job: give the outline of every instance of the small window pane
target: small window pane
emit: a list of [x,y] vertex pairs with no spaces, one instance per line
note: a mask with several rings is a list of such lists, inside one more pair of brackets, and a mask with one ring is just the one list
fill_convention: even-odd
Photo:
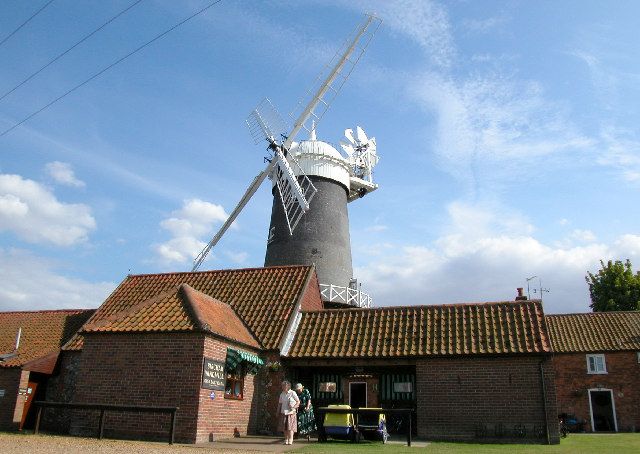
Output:
[[602,354],[598,354],[596,355],[587,355],[587,361],[588,373],[597,374],[607,374],[606,367],[605,356]]

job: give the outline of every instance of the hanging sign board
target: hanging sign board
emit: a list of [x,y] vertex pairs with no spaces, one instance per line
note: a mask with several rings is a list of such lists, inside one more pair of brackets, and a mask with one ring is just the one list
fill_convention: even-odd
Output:
[[216,361],[208,358],[204,358],[202,381],[201,388],[216,390],[225,390],[225,363],[220,361]]

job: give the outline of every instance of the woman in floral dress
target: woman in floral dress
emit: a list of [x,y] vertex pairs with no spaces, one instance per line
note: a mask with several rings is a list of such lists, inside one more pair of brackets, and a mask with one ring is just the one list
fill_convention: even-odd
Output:
[[308,441],[310,438],[310,434],[316,430],[315,420],[310,392],[304,388],[302,384],[298,383],[295,388],[299,398],[300,402],[298,413],[298,434],[306,437]]

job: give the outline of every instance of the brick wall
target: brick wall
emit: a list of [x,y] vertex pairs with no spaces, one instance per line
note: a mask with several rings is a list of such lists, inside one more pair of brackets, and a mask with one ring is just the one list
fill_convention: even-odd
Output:
[[607,374],[587,374],[586,353],[556,354],[553,360],[556,378],[556,390],[558,402],[558,412],[572,414],[586,421],[585,430],[592,431],[588,389],[600,388],[612,390],[619,431],[640,431],[640,365],[638,361],[636,352],[604,352]]
[[[77,378],[75,398],[77,402],[103,403],[129,405],[178,406],[176,422],[176,441],[195,443],[203,357],[204,335],[193,333],[133,333],[119,334],[86,334],[80,361],[80,370]],[[106,417],[105,436],[128,438],[167,439],[171,417],[167,414],[109,412]],[[98,411],[72,411],[71,434],[95,436],[98,426]]]
[[[281,384],[283,380],[287,380],[291,381],[289,371],[281,365],[277,370],[273,370],[267,367],[263,368],[257,376],[258,382],[259,403],[258,418],[258,433],[270,435],[277,433],[277,419],[278,401],[281,390]],[[281,359],[278,351],[271,351],[264,354],[264,359],[267,364],[280,364]]]
[[[418,436],[430,439],[492,441],[510,441],[546,443],[546,438],[535,433],[535,428],[545,428],[545,418],[539,365],[542,357],[497,357],[485,358],[475,357],[420,359],[416,363],[417,421]],[[545,360],[543,367],[545,376],[549,433],[552,443],[559,443],[554,386],[554,371],[550,360]],[[515,424],[523,424],[527,435],[523,438],[515,436]]]
[[[62,351],[58,359],[58,364],[56,370],[56,374],[48,378],[46,386],[46,400],[57,402],[71,402],[75,396],[76,381],[79,368],[81,351]],[[45,408],[42,414],[41,425],[41,429],[52,432],[64,433],[68,433],[70,426],[70,420],[71,414],[70,410],[63,409]]]
[[375,408],[380,406],[379,401],[379,379],[376,375],[375,377],[351,375],[346,375],[342,377],[342,384],[343,400],[344,404],[350,404],[350,383],[366,383],[367,391],[367,407]]
[[[233,437],[234,431],[237,428],[241,435],[256,434],[259,403],[259,394],[256,390],[257,380],[256,375],[247,374],[244,381],[243,400],[226,399],[223,391],[215,391],[215,398],[211,399],[211,389],[200,389],[199,398],[198,420],[196,442],[213,441],[217,439]],[[213,338],[207,337],[204,342],[204,357],[224,362],[227,354],[227,346],[238,348],[258,355],[258,351],[239,346],[237,347]]]
[[311,311],[322,310],[324,309],[320,294],[320,290],[317,275],[314,271],[311,277],[309,282],[305,289],[301,304],[301,309],[304,311]]
[[14,367],[9,368],[0,368],[0,389],[4,391],[4,396],[0,398],[0,430],[17,430],[20,419],[14,423],[14,416],[16,409],[16,402],[19,398],[21,404],[20,407],[24,404],[24,398],[18,395],[18,390],[21,385],[21,378],[22,372],[20,368]]

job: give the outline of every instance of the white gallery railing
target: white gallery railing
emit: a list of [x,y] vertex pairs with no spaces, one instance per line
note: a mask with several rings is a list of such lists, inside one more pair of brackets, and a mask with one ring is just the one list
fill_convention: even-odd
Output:
[[369,295],[356,289],[348,287],[337,286],[332,284],[320,284],[321,296],[325,301],[341,303],[363,308],[370,308],[372,305],[372,297]]

